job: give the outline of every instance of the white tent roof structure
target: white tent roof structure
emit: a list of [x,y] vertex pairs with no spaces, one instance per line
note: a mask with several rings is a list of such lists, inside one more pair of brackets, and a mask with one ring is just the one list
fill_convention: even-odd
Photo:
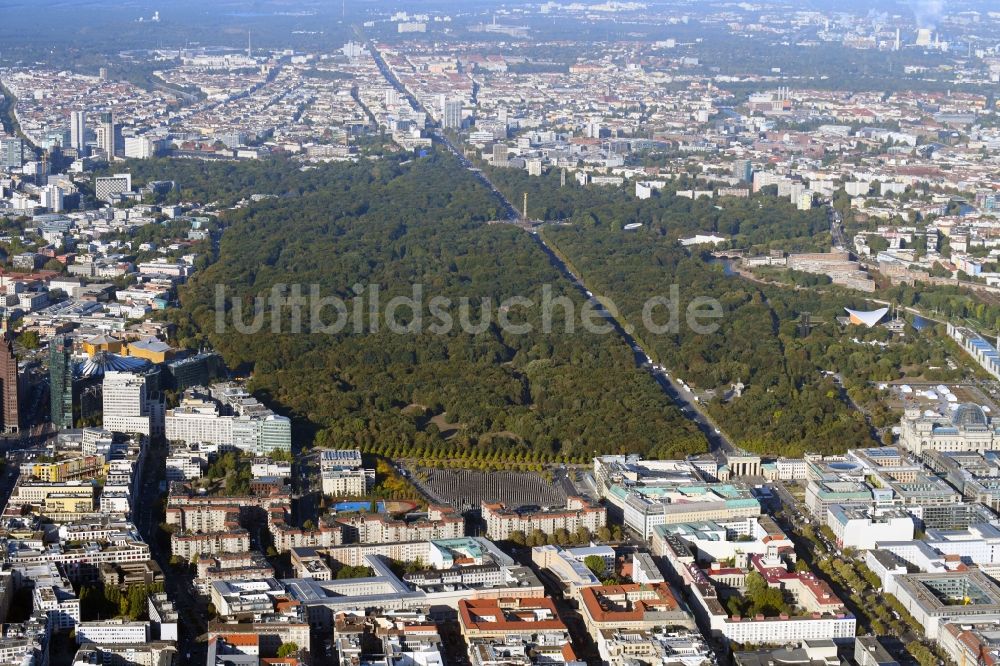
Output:
[[870,328],[876,325],[888,312],[890,308],[886,307],[871,311],[859,311],[850,309],[845,307],[845,310],[848,314],[852,323],[857,324],[862,324]]

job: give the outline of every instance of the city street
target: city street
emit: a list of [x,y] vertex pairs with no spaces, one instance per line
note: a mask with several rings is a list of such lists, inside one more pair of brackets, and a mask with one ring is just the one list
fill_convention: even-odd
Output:
[[204,604],[198,600],[191,585],[189,576],[179,574],[170,565],[171,554],[168,545],[164,547],[160,537],[159,525],[163,520],[163,512],[161,484],[165,482],[166,443],[149,444],[143,468],[143,474],[140,484],[140,495],[133,507],[133,519],[143,538],[150,548],[151,555],[164,572],[167,592],[176,605],[180,622],[178,648],[182,663],[204,663],[206,644],[198,640],[206,631]]

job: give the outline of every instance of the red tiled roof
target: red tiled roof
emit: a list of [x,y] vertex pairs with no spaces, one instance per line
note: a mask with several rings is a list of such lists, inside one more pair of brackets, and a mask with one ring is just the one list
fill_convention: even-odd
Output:
[[223,634],[218,637],[227,643],[236,646],[255,646],[259,645],[259,636],[256,634],[244,634]]
[[[483,632],[499,631],[508,632],[550,630],[566,630],[566,626],[559,617],[554,603],[551,599],[539,597],[518,597],[501,599],[464,599],[459,601],[459,620],[463,627]],[[547,620],[534,620],[533,610],[548,610],[553,619]],[[491,616],[498,619],[491,620],[486,617]]]

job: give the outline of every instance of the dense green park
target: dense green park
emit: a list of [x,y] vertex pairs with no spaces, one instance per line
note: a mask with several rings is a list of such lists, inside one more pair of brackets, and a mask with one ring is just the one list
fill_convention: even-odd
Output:
[[[174,163],[148,166],[143,178],[174,177],[181,185],[180,195],[228,205],[256,194],[277,195],[221,212],[224,229],[214,262],[181,291],[183,309],[171,315],[178,325],[176,340],[190,347],[209,342],[237,372],[253,372],[253,388],[270,403],[294,417],[303,442],[359,447],[382,455],[467,461],[470,466],[536,465],[551,460],[585,461],[596,452],[638,452],[669,457],[705,451],[705,440],[661,392],[649,375],[635,367],[630,350],[618,336],[588,333],[577,322],[574,333],[566,333],[566,308],[554,307],[550,333],[546,332],[540,306],[546,293],[580,311],[584,302],[527,234],[513,227],[483,224],[498,215],[496,201],[453,158],[437,153],[410,162],[402,156],[299,170],[297,163],[278,160],[249,164]],[[314,284],[323,296],[340,298],[354,314],[356,285],[363,286],[363,331],[351,324],[337,333],[309,331],[308,322],[295,334],[291,308],[283,308],[275,320],[268,311],[257,333],[239,333],[231,310],[236,297],[249,304],[257,296],[271,296],[273,286],[295,284],[307,294]],[[434,332],[427,309],[420,332],[400,333],[367,325],[374,309],[371,286],[378,285],[380,308],[396,296],[413,296],[413,284],[422,285],[424,303],[437,296],[453,300],[444,310],[457,323],[450,332]],[[479,323],[481,303],[490,302],[494,310],[480,333],[468,334],[459,327],[461,298],[471,300],[471,323]],[[514,324],[530,324],[532,331],[519,334],[500,324],[501,315]],[[505,310],[499,304],[514,295],[532,302]],[[226,313],[220,326],[216,316],[220,288]],[[400,307],[401,322],[413,325],[412,311]],[[240,321],[253,319],[248,305]],[[326,322],[336,313],[327,307]]]

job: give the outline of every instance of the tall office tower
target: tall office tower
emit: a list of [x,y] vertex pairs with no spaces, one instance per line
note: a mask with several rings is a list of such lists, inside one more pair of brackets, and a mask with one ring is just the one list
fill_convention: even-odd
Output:
[[49,363],[51,422],[56,429],[73,428],[73,372],[71,344],[63,335],[53,337],[50,343]]
[[18,431],[20,426],[19,415],[19,397],[18,362],[14,352],[13,340],[8,333],[4,333],[0,342],[0,397],[2,397],[2,424],[4,433],[13,433]]
[[40,194],[40,205],[53,213],[58,213],[63,211],[64,205],[64,193],[61,188],[55,185],[49,185],[41,189]]
[[508,166],[508,149],[506,145],[501,143],[498,143],[493,145],[493,166],[504,167]]
[[341,49],[344,56],[351,59],[356,59],[360,57],[364,51],[364,44],[351,41],[349,41]]
[[106,127],[99,124],[95,129],[96,143],[98,148],[103,152],[106,144]]
[[741,159],[734,162],[732,169],[732,176],[743,182],[751,182],[753,177],[753,171],[752,164],[750,160]]
[[20,168],[23,164],[23,140],[19,138],[9,138],[0,142],[0,167],[11,169],[12,168]]
[[462,114],[463,104],[461,100],[452,100],[442,96],[441,105],[442,103],[442,124],[445,129],[460,129],[462,126]]
[[114,158],[116,150],[116,129],[112,112],[104,112],[100,114],[100,123],[98,129],[98,138],[99,146],[106,154],[109,160]]
[[79,152],[78,154],[83,152],[86,140],[86,112],[81,110],[71,112],[71,147]]
[[103,428],[114,432],[151,435],[151,408],[146,376],[126,372],[106,371],[103,383]]

